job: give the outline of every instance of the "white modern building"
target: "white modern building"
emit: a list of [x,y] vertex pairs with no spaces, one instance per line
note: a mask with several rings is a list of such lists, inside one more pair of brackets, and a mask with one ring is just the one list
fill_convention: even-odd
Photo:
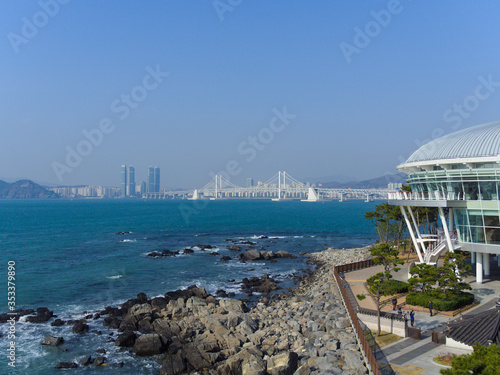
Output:
[[[476,264],[476,281],[481,284],[484,276],[490,276],[491,255],[496,256],[500,266],[500,199],[500,121],[465,129],[443,136],[428,143],[418,149],[397,169],[407,174],[413,192],[394,192],[389,194],[389,204],[400,206],[420,261],[434,264],[442,253],[459,249],[471,252],[471,262]],[[417,225],[412,207],[438,207],[442,231],[437,235],[425,234]]]

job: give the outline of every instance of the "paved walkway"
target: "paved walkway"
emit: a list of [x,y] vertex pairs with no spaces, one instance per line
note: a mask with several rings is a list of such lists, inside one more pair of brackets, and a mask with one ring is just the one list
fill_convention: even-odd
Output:
[[[431,341],[431,331],[442,332],[446,327],[448,322],[460,318],[460,316],[450,317],[438,314],[431,317],[427,308],[420,311],[415,310],[415,327],[422,329],[422,340],[406,338],[384,347],[376,352],[377,360],[382,363],[388,363],[397,374],[405,374],[405,368],[410,368],[419,371],[422,375],[438,374],[440,369],[445,367],[434,363],[433,358],[443,353],[462,354],[471,353],[467,350],[457,349],[440,344],[436,344]],[[465,312],[465,314],[478,313],[494,307],[500,294],[500,269],[497,265],[496,260],[492,259],[491,265],[493,277],[484,279],[483,285],[476,284],[474,276],[467,279],[472,288],[472,292],[481,303],[476,307]],[[376,310],[376,304],[369,294],[364,284],[366,279],[378,272],[382,271],[381,265],[350,272],[344,274],[344,278],[351,288],[352,293],[349,299],[363,308]],[[407,282],[408,265],[404,265],[399,272],[393,274],[394,279]],[[381,310],[392,312],[392,305],[388,304]],[[367,296],[362,302],[354,296],[363,294]],[[411,372],[414,374],[419,372]]]

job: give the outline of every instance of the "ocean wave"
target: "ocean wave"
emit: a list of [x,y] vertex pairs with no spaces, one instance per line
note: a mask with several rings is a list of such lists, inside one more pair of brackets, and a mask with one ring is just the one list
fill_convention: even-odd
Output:
[[118,279],[123,277],[123,275],[115,275],[111,276],[106,276],[107,279]]
[[125,240],[120,240],[120,242],[137,242],[137,240],[135,239],[123,239]]

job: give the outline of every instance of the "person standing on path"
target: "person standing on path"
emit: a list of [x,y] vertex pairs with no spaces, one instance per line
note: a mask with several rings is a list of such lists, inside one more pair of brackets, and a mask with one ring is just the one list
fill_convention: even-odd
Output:
[[410,314],[410,319],[411,327],[415,326],[414,325],[414,322],[415,314],[413,310],[412,309],[410,313],[409,316]]
[[395,296],[392,300],[393,310],[394,312],[396,309],[397,303],[397,299]]
[[429,303],[429,308],[430,316],[432,316],[433,303],[431,300]]

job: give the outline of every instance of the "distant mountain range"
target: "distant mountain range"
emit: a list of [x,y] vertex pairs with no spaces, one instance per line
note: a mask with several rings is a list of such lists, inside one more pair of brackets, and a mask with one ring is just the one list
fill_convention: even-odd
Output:
[[372,188],[374,189],[387,188],[389,183],[402,183],[406,185],[407,175],[403,173],[397,173],[395,174],[387,175],[367,180],[359,181],[343,182],[330,182],[322,183],[322,187],[329,188],[341,188],[364,189],[368,189]]
[[19,198],[23,199],[42,198],[58,198],[58,195],[53,192],[48,190],[32,181],[28,180],[20,180],[12,183],[8,183],[4,181],[0,180],[0,198]]

